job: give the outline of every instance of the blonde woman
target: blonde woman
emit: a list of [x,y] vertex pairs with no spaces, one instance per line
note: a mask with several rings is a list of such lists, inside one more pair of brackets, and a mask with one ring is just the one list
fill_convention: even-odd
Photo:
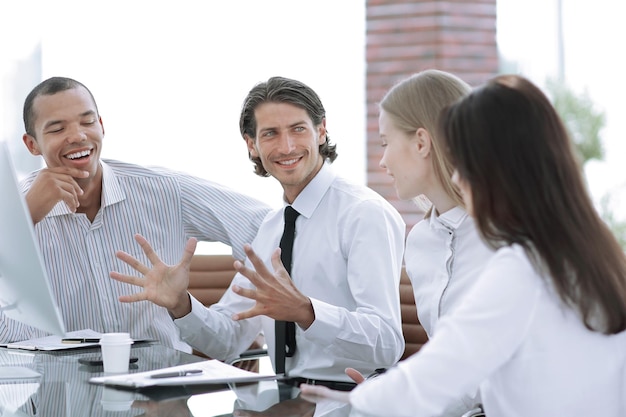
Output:
[[[481,240],[473,220],[466,212],[462,199],[451,178],[453,170],[443,150],[436,131],[437,119],[442,109],[470,93],[470,86],[453,74],[437,70],[427,70],[408,77],[389,90],[379,105],[379,130],[384,152],[380,164],[393,179],[398,198],[415,201],[427,211],[425,217],[412,228],[406,240],[405,259],[406,271],[412,283],[419,320],[430,339],[436,332],[439,319],[457,307],[493,253]],[[479,401],[475,389],[470,389],[467,393],[451,404],[444,415],[459,416],[464,412],[475,407]],[[363,380],[350,369],[347,373],[358,381]]]

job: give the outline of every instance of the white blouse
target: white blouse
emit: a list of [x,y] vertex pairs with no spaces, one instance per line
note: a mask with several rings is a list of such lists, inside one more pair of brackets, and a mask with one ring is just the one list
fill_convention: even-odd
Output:
[[519,245],[499,249],[459,307],[441,319],[434,337],[417,353],[379,377],[358,386],[349,395],[354,409],[377,416],[432,416],[442,412],[447,405],[479,382],[484,408],[488,416],[579,417],[585,416],[622,417],[626,414],[626,331],[613,336],[587,330],[575,310],[564,306],[557,295],[533,267],[524,250]]
[[440,317],[446,314],[461,301],[468,289],[477,279],[480,273],[494,253],[480,238],[473,220],[462,207],[455,207],[438,216],[434,209],[430,217],[421,221],[414,226],[407,237],[405,253],[406,271],[412,284],[419,320],[429,337],[433,336]]
[[[431,216],[414,225],[407,238],[405,257],[406,270],[412,284],[419,319],[430,339],[434,335],[440,318],[448,313],[462,301],[464,296],[475,282],[494,252],[481,240],[473,220],[462,207],[455,207],[439,215],[433,210]],[[475,388],[450,405],[442,415],[447,416],[459,416],[481,401]]]

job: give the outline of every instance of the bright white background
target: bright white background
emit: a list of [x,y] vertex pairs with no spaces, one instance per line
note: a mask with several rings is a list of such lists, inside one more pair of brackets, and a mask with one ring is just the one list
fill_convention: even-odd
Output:
[[[41,79],[56,75],[70,76],[86,84],[95,94],[106,130],[104,156],[142,164],[163,165],[222,182],[276,206],[280,204],[281,191],[275,179],[256,177],[237,128],[241,101],[254,84],[276,74],[303,80],[317,91],[325,104],[331,140],[338,144],[337,170],[343,175],[365,183],[365,118],[364,89],[365,1],[348,0],[246,0],[216,1],[190,0],[162,1],[23,0],[4,2],[0,14],[0,56],[1,60],[0,140],[7,140],[18,158],[28,158],[21,144],[21,108],[24,96],[15,96],[14,89],[24,77],[23,69],[16,73],[17,63],[31,55],[39,41],[43,50]],[[607,124],[602,134],[607,161],[590,163],[587,169],[590,187],[596,199],[610,191],[617,197],[614,206],[620,219],[626,218],[624,154],[626,155],[624,104],[626,85],[623,80],[626,3],[621,0],[563,0],[566,80],[577,92],[587,91],[600,110],[606,112]],[[501,54],[509,61],[517,61],[519,71],[540,85],[557,71],[556,0],[498,0],[498,41]],[[208,246],[203,251],[221,252],[224,248]],[[225,413],[233,398],[225,398]],[[28,81],[33,87],[40,79]]]
[[[330,139],[337,144],[339,156],[334,165],[340,175],[365,183],[365,108],[364,75],[365,11],[363,2],[338,3],[332,0],[299,1],[285,0],[259,1],[255,0],[214,2],[186,0],[178,1],[121,1],[91,2],[82,0],[28,1],[14,3],[13,18],[3,13],[0,24],[9,54],[18,59],[31,52],[38,41],[42,42],[42,79],[57,75],[72,77],[88,86],[96,98],[106,131],[103,156],[148,165],[162,165],[218,181],[252,195],[274,206],[281,206],[282,190],[275,179],[255,176],[238,125],[242,101],[254,84],[275,75],[299,79],[315,89],[325,105]],[[222,251],[221,246],[210,245],[212,251]],[[43,12],[31,14],[34,6]],[[15,104],[21,110],[23,98]],[[7,138],[13,143],[22,139]]]
[[[3,99],[0,103],[0,140],[7,140],[18,157],[29,159],[20,144],[22,95],[13,93],[14,83],[24,74],[16,72],[15,63],[31,54],[39,41],[42,45],[42,78],[61,74],[83,81],[95,94],[107,130],[104,156],[144,164],[163,165],[219,181],[253,195],[275,206],[280,203],[280,189],[275,180],[254,175],[237,128],[241,102],[252,85],[275,74],[301,79],[317,90],[326,106],[331,139],[338,144],[337,171],[357,181],[365,182],[364,58],[365,2],[353,0],[245,0],[213,2],[199,0],[151,1],[22,0],[3,7],[0,17],[0,47]],[[610,0],[563,0],[566,81],[579,93],[586,91],[608,119],[602,136],[606,151],[606,161],[588,163],[587,171],[590,187],[596,200],[610,191],[619,218],[626,218],[626,178],[621,160],[626,153],[624,106],[621,102],[626,95],[626,85],[621,79],[626,68],[622,52],[626,29],[622,19],[626,11],[626,2]],[[498,0],[498,44],[503,57],[518,64],[517,70],[540,85],[557,71],[556,0]]]
[[[624,54],[626,2],[619,0],[563,0],[564,59],[565,80],[578,94],[587,93],[596,106],[596,110],[605,112],[606,124],[601,136],[605,151],[605,161],[590,161],[586,166],[586,173],[590,189],[596,201],[609,192],[612,197],[612,208],[619,219],[626,220],[626,170],[624,166],[626,151],[626,124],[624,99],[626,95],[626,84],[624,80],[626,61]],[[546,78],[556,76],[558,66],[557,51],[557,0],[498,0],[498,40],[500,52],[506,59],[516,61],[519,65],[518,70],[541,86],[545,85]]]
[[[254,84],[276,74],[303,80],[319,93],[326,107],[331,139],[338,144],[339,157],[334,166],[343,175],[360,182],[365,182],[364,57],[365,6],[363,1],[305,0],[242,0],[216,3],[198,0],[144,1],[27,0],[14,3],[0,14],[0,53],[2,57],[2,89],[0,139],[7,140],[19,158],[29,159],[20,142],[22,96],[5,99],[23,74],[16,72],[16,63],[30,55],[40,41],[42,50],[42,78],[61,74],[81,80],[92,90],[98,102],[107,133],[103,156],[152,165],[163,165],[216,180],[259,198],[274,206],[280,204],[281,189],[274,179],[255,176],[237,128],[241,101]],[[588,163],[587,171],[590,187],[596,201],[606,193],[613,193],[613,206],[619,218],[626,218],[626,177],[621,163],[626,147],[622,99],[626,96],[626,84],[621,81],[625,66],[621,43],[626,37],[626,27],[621,20],[626,11],[626,3],[609,0],[564,0],[563,15],[566,81],[577,93],[587,92],[600,111],[606,112],[606,128],[601,132],[606,152],[605,161]],[[557,0],[498,0],[498,32],[499,51],[506,60],[516,62],[518,71],[542,86],[547,77],[557,75]],[[40,80],[26,81],[33,85]]]

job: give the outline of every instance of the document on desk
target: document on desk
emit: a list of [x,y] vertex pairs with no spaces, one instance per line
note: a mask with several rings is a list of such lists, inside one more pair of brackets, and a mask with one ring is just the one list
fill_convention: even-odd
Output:
[[88,381],[93,384],[117,387],[139,388],[162,386],[205,385],[216,384],[239,383],[281,379],[274,374],[261,374],[244,370],[217,360],[209,360],[150,371],[129,374],[97,377],[92,378]]
[[[34,351],[50,351],[74,349],[78,348],[99,346],[99,341],[101,334],[90,329],[85,329],[76,331],[69,332],[63,337],[54,335],[5,344],[0,344],[0,347],[4,347],[12,349],[18,349]],[[64,338],[81,338],[88,339],[88,338],[99,339],[96,342],[82,343],[63,343]]]
[[[75,349],[93,347],[99,346],[99,340],[102,334],[91,329],[80,330],[69,332],[63,337],[54,335],[17,342],[0,344],[0,347],[33,351],[58,351]],[[147,341],[146,338],[141,340],[134,340],[135,343],[140,342]]]

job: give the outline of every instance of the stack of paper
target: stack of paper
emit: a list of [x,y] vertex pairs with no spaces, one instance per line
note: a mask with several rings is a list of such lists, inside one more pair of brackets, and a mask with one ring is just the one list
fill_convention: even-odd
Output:
[[[91,329],[80,330],[69,332],[63,337],[54,335],[17,342],[0,344],[0,347],[12,349],[17,349],[35,351],[55,351],[94,347],[98,347],[100,338],[102,334]],[[145,342],[149,339],[135,339],[134,342]]]
[[[86,329],[82,330],[69,332],[64,337],[53,335],[40,338],[26,340],[24,341],[5,344],[0,344],[0,347],[4,347],[12,349],[18,349],[36,351],[51,351],[72,349],[99,346],[99,340],[101,334],[90,329]],[[63,343],[63,339],[67,338],[99,339],[98,340],[94,342],[78,343]]]
[[274,374],[261,374],[248,371],[229,365],[217,360],[208,360],[199,362],[144,372],[120,375],[96,377],[90,379],[91,383],[99,385],[135,388],[158,386],[198,385],[252,382],[264,380],[280,379]]

